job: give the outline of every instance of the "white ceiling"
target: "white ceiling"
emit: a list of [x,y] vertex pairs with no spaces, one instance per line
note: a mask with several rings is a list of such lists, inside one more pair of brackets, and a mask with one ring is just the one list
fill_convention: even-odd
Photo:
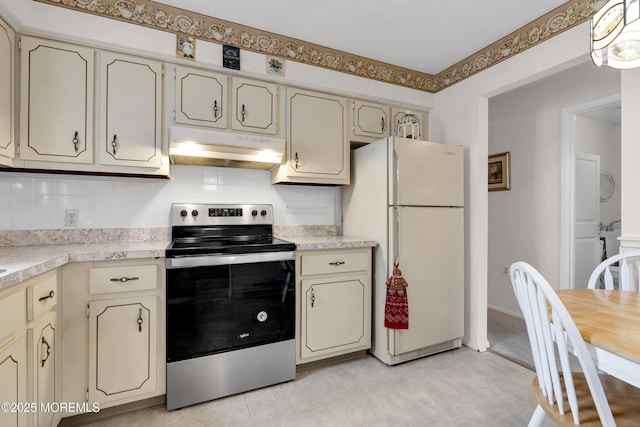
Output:
[[327,0],[318,1],[290,0],[242,0],[238,1],[200,0],[155,0],[158,2],[217,18],[340,50],[357,55],[430,74],[436,74],[561,5],[568,2],[562,0],[469,0],[465,1],[437,0]]

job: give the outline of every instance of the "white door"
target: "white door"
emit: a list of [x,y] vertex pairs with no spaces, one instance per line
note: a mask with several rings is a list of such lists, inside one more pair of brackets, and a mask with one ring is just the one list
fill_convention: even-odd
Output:
[[586,154],[576,154],[575,167],[575,196],[574,253],[574,288],[586,288],[589,276],[601,259],[599,234],[599,185],[600,158],[596,155]]
[[[464,329],[464,210],[460,208],[390,207],[390,252],[389,266],[397,257],[401,271],[408,284],[407,295],[409,310],[409,328],[405,330],[389,330],[389,354],[398,355],[463,337]],[[376,313],[379,317],[384,314]]]
[[389,177],[395,185],[389,185],[389,196],[390,204],[413,206],[462,206],[464,202],[464,195],[463,148],[460,146],[395,137],[390,140],[389,149],[394,151],[389,155],[396,160],[389,163]]

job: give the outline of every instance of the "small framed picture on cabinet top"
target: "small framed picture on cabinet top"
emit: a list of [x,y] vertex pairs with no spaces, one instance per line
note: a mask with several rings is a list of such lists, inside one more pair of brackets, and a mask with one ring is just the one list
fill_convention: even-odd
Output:
[[226,45],[223,45],[223,67],[236,70],[240,70],[240,50],[238,47]]
[[177,35],[176,52],[176,57],[181,58],[192,60],[195,60],[195,52],[196,42],[195,38],[188,36],[181,35]]

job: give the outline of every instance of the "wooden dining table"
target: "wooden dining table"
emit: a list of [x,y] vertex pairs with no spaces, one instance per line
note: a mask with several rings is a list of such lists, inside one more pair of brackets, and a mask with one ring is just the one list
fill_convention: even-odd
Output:
[[640,292],[596,289],[567,289],[556,291],[558,295],[573,319],[588,347],[596,366],[603,371],[639,388],[640,386]]

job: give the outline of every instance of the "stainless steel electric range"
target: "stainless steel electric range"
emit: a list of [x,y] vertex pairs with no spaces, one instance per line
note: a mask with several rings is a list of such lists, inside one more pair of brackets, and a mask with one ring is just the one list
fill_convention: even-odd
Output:
[[273,210],[271,205],[173,204],[171,209],[172,243],[166,251],[166,309],[167,409],[174,409],[294,379],[295,375],[295,245],[272,237]]

